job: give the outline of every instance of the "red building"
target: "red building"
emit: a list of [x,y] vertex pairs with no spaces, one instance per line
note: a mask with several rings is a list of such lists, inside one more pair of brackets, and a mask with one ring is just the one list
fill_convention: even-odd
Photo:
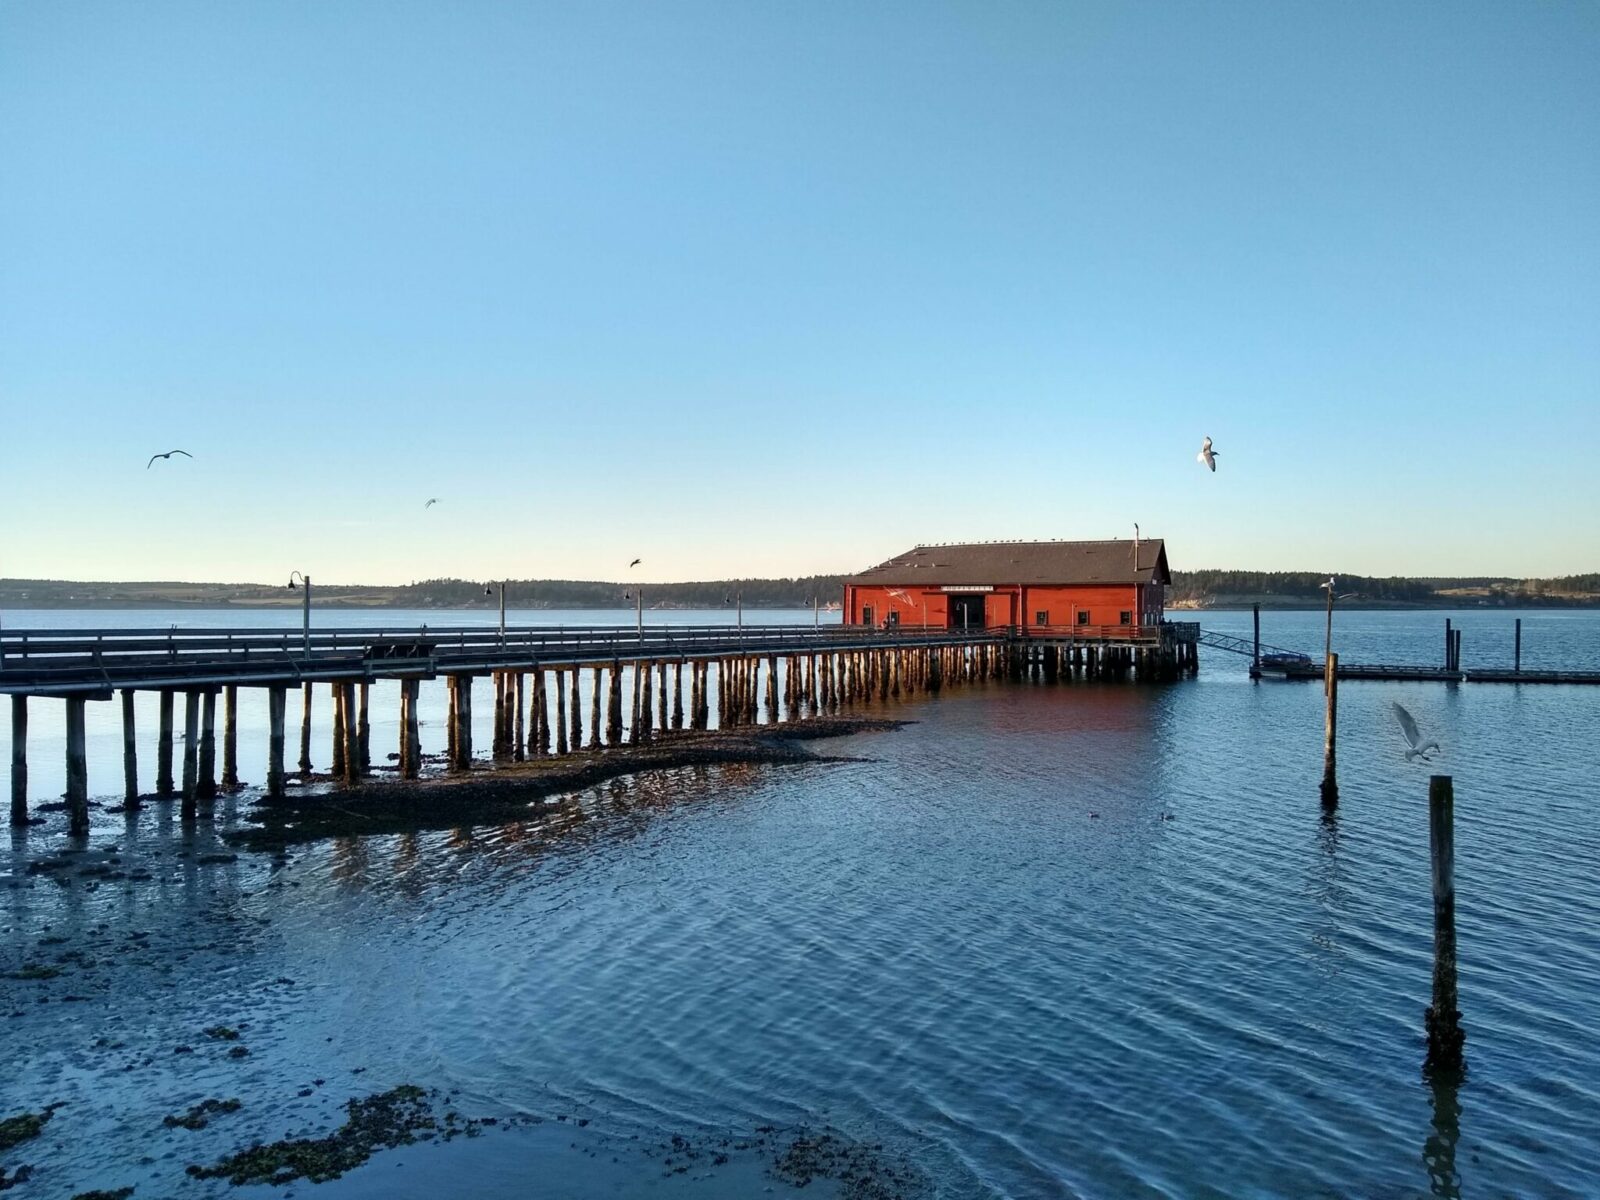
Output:
[[1157,632],[1163,618],[1165,589],[1171,580],[1162,539],[1141,540],[1012,542],[920,546],[844,581],[844,618],[847,624],[962,629],[1017,627],[1039,633]]

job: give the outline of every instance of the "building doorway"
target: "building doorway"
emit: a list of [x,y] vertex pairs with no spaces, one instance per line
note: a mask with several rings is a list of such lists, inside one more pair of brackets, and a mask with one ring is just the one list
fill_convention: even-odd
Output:
[[952,593],[948,598],[949,628],[953,630],[983,630],[986,626],[986,607],[987,595],[983,593]]

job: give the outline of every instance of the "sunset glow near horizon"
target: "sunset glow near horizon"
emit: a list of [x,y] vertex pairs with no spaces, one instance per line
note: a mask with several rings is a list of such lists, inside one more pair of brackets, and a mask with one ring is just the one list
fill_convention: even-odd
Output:
[[[438,577],[601,579],[667,581],[855,572],[921,542],[1164,536],[1172,567],[1551,577],[1600,568],[1600,87],[1600,8],[1590,5],[1170,5],[450,5],[0,5],[0,458],[9,486],[0,517],[0,577],[276,582],[295,569],[332,582],[391,584]],[[1206,435],[1220,451],[1215,475],[1194,460]]]

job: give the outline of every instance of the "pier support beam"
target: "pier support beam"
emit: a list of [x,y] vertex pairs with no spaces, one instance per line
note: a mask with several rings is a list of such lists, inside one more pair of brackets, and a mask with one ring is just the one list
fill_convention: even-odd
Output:
[[[556,715],[555,754],[563,756],[569,753],[568,724],[565,672],[557,670],[555,674],[556,690]],[[575,730],[574,743],[581,742],[581,730]],[[575,715],[578,710],[576,703],[573,707]],[[574,683],[575,688],[577,681],[575,676]]]
[[135,692],[124,688],[121,693],[121,708],[123,724],[124,792],[124,807],[128,813],[136,812],[140,806],[138,779],[135,713]]
[[1332,808],[1338,804],[1338,790],[1336,772],[1337,695],[1338,685],[1338,653],[1329,653],[1325,665],[1325,680],[1326,698],[1324,771],[1320,789],[1322,803],[1325,808]]
[[420,679],[408,679],[401,682],[405,700],[403,728],[403,756],[402,773],[405,778],[414,779],[420,776],[421,760],[419,703],[420,699]]
[[220,784],[223,789],[229,791],[237,790],[240,786],[237,763],[237,685],[227,685],[224,691],[224,719],[222,773]]
[[10,825],[20,826],[28,824],[27,797],[28,772],[26,750],[28,718],[27,697],[14,694],[11,698],[11,764],[10,787]]
[[198,756],[200,693],[192,691],[184,693],[184,744],[183,751],[181,815],[184,821],[194,821],[197,812]]
[[215,799],[217,790],[215,748],[215,726],[216,692],[208,689],[202,696],[202,714],[196,794],[198,799],[209,802]]
[[357,693],[357,685],[353,682],[344,682],[337,685],[340,691],[340,707],[343,717],[339,731],[342,735],[344,764],[343,781],[348,786],[354,786],[360,782],[363,772],[362,740]]
[[270,686],[268,692],[269,739],[267,774],[267,795],[272,798],[281,798],[284,793],[285,765],[285,725],[287,692],[284,686]]
[[156,793],[158,798],[170,799],[174,792],[173,758],[174,754],[174,692],[164,690],[159,693],[159,702]]
[[369,693],[369,684],[363,681],[356,685],[358,722],[357,726],[358,756],[358,774],[363,775],[369,774],[371,769],[370,750]]
[[341,682],[334,681],[329,683],[329,696],[332,715],[331,736],[331,773],[337,778],[343,778],[346,773],[345,750],[346,746],[345,727],[350,717],[345,704],[345,693]]
[[588,749],[598,749],[601,743],[601,720],[602,668],[597,666],[591,669],[591,695],[589,731],[587,745]]
[[608,696],[606,741],[610,745],[617,745],[621,743],[623,728],[622,699],[622,663],[614,659],[610,673]]
[[313,689],[310,682],[303,684],[303,707],[300,740],[299,773],[303,776],[307,776],[312,772],[311,747],[311,728]]
[[75,838],[87,837],[89,830],[87,791],[86,722],[86,699],[79,697],[69,697],[66,701],[66,802],[69,821],[69,834]]

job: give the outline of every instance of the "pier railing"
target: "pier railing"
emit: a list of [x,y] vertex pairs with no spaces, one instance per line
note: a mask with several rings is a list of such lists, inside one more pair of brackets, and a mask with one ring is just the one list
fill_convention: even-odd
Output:
[[551,666],[630,660],[795,654],[810,652],[990,642],[1007,637],[1007,631],[797,625],[653,625],[639,629],[619,626],[494,628],[481,626],[324,628],[305,633],[299,629],[45,629],[0,631],[0,694],[104,692],[114,688],[202,687],[226,684],[260,685],[341,679],[399,678],[509,668],[537,663]]

